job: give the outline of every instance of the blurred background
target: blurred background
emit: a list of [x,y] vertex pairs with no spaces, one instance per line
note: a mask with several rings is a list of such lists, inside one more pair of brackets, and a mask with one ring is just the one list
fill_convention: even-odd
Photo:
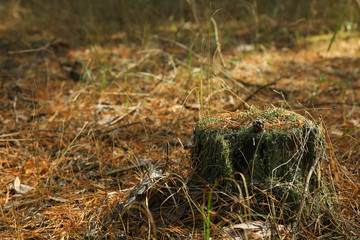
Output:
[[58,0],[54,1],[32,0],[25,1],[17,0],[2,0],[0,4],[0,35],[3,43],[6,38],[20,38],[25,34],[40,35],[46,37],[56,37],[71,41],[71,46],[86,44],[89,35],[96,35],[96,40],[104,42],[110,39],[133,44],[147,44],[151,35],[155,34],[178,41],[188,46],[202,41],[200,37],[212,32],[211,17],[215,20],[219,29],[220,40],[225,48],[234,46],[240,43],[255,44],[273,44],[277,47],[293,47],[303,43],[303,39],[310,36],[334,32],[338,25],[344,31],[349,32],[359,30],[359,12],[360,0],[305,0],[299,1],[277,0],[223,0],[219,1],[195,0],[164,1],[160,0],[105,0],[101,1],[93,0]]

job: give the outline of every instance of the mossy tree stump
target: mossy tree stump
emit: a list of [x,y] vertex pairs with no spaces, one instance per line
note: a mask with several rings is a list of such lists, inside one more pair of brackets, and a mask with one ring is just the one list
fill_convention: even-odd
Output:
[[[192,151],[192,159],[200,176],[211,183],[218,179],[234,178],[234,174],[238,172],[244,175],[248,185],[253,184],[263,189],[271,189],[271,193],[280,198],[286,197],[286,202],[299,202],[304,187],[304,183],[307,173],[317,158],[322,159],[326,156],[324,134],[323,128],[318,124],[296,113],[282,109],[273,107],[263,110],[252,107],[246,112],[225,113],[210,117],[206,117],[196,125],[194,133],[194,147]],[[233,182],[224,180],[223,184],[226,190],[234,189]],[[313,190],[319,182],[317,178],[313,177],[310,184]]]

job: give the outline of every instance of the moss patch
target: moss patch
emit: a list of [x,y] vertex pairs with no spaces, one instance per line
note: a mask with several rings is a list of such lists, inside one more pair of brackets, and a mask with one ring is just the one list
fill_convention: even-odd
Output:
[[[192,159],[200,176],[211,183],[220,178],[234,178],[234,173],[239,172],[244,174],[248,185],[253,185],[265,190],[269,190],[278,198],[286,198],[286,202],[297,204],[304,187],[304,180],[309,169],[317,157],[325,158],[325,143],[322,126],[296,113],[282,109],[273,107],[262,110],[253,107],[245,112],[225,113],[203,119],[196,127],[194,133],[194,147],[192,151]],[[224,181],[223,185],[227,191],[235,188],[232,181]],[[315,189],[319,183],[317,178],[313,176],[310,186],[310,191]]]

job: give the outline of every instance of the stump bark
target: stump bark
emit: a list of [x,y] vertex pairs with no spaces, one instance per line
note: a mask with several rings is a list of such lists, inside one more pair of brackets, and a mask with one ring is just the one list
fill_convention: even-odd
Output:
[[[324,130],[321,125],[294,112],[273,107],[262,110],[252,107],[249,111],[219,114],[213,117],[206,117],[198,123],[194,131],[194,146],[192,150],[192,159],[199,176],[211,183],[220,179],[234,179],[239,182],[243,182],[237,173],[240,173],[245,176],[247,186],[256,186],[265,191],[269,190],[275,196],[282,199],[286,198],[286,202],[299,203],[304,187],[306,175],[316,159],[320,161],[326,157],[325,150]],[[320,184],[319,171],[316,171],[310,182],[310,192]],[[234,191],[234,181],[223,180],[222,184],[226,191]]]

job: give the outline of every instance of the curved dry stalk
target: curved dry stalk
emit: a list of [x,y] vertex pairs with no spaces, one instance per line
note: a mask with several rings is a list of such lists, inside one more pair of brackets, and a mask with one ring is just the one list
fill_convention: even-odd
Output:
[[219,40],[219,37],[217,25],[215,20],[213,17],[210,19],[213,24],[215,33],[215,38],[217,46],[216,52],[217,51],[218,51],[222,66],[225,68],[226,67],[222,53],[221,48],[221,44]]

